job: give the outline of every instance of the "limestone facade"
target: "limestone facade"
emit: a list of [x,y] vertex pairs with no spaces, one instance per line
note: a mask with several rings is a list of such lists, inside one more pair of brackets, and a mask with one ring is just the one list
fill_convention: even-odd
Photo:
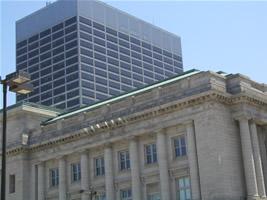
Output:
[[182,199],[186,196],[193,200],[215,200],[266,199],[267,179],[267,85],[256,83],[245,76],[238,74],[223,75],[209,71],[207,72],[191,72],[149,87],[88,107],[66,113],[46,107],[33,104],[21,104],[11,107],[8,112],[7,200],[89,200],[96,190],[93,199],[120,200],[150,200],[154,199],[169,200]]

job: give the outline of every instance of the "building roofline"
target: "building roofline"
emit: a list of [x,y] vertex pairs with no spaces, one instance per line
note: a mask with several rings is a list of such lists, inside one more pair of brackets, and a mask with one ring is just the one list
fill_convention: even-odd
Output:
[[37,14],[37,13],[41,11],[49,8],[50,7],[54,6],[54,3],[58,2],[60,0],[57,0],[49,4],[44,6],[45,7],[40,8],[37,10],[19,19],[15,22],[16,24],[20,23],[26,19]]
[[139,20],[149,25],[154,27],[155,28],[156,28],[169,34],[180,39],[182,38],[178,35],[176,35],[176,34],[166,30],[167,29],[163,29],[162,27],[152,24],[152,23],[138,17],[132,14],[128,13],[127,12],[113,6],[108,4],[109,3],[104,2],[100,0],[95,0],[93,1],[97,1],[101,3],[110,8],[115,9],[115,10],[124,14],[126,14],[130,16],[135,19]]
[[[150,22],[147,21],[143,19],[133,15],[134,14],[127,13],[127,12],[113,6],[108,4],[109,3],[104,2],[100,0],[94,0],[108,7],[116,10],[117,11],[121,13],[126,14],[133,18],[141,21],[159,30],[169,34],[180,39],[182,38],[178,35],[163,28],[159,26],[155,25]],[[64,1],[62,0],[57,0],[53,2],[33,12],[28,15],[27,15],[16,21],[16,24],[21,23],[21,22],[29,17],[36,15],[37,13],[41,11],[49,8],[53,6],[54,6],[54,4],[60,1]],[[71,0],[74,1],[78,4],[79,2],[79,0]]]
[[147,92],[155,88],[156,88],[167,85],[187,77],[200,73],[202,71],[200,71],[196,69],[192,69],[185,72],[174,77],[149,85],[146,86],[142,88],[139,88],[130,92],[124,93],[118,96],[112,97],[108,99],[103,101],[97,102],[89,106],[85,106],[81,108],[75,110],[64,112],[60,114],[56,117],[49,119],[43,122],[42,121],[42,125],[47,125],[52,123],[58,120],[68,118],[74,115],[82,112],[86,112],[100,107],[104,105],[106,105],[120,101],[128,97],[141,94],[145,92]]

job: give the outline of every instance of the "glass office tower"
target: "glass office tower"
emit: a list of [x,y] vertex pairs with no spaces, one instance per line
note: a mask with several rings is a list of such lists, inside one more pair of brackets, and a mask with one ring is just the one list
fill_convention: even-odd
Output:
[[64,109],[71,109],[86,105],[112,97],[176,75],[183,72],[180,38],[177,36],[101,2],[93,0],[59,0],[18,21],[16,25],[16,45],[17,70],[22,70],[30,72],[35,91],[27,96],[17,96],[17,101],[28,101]]

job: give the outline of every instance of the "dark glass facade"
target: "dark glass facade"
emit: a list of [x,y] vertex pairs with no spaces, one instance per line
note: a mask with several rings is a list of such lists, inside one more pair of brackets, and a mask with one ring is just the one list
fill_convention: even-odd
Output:
[[30,37],[26,40],[17,43],[17,70],[23,70],[30,73],[34,87],[34,92],[25,96],[17,95],[17,101],[29,101],[64,109],[71,109],[106,99],[112,96],[116,96],[120,94],[176,75],[183,72],[182,58],[180,56],[131,35],[118,31],[87,18],[81,17],[73,17]]
[[63,22],[41,32],[21,42],[17,43],[16,49],[17,65],[17,70],[23,70],[29,72],[31,75],[32,82],[34,86],[34,91],[28,95],[17,95],[17,101],[25,100],[26,101],[38,103],[49,106],[53,105],[56,107],[61,109],[78,107],[80,103],[80,90],[78,56],[78,40],[77,21],[77,17],[73,17]]

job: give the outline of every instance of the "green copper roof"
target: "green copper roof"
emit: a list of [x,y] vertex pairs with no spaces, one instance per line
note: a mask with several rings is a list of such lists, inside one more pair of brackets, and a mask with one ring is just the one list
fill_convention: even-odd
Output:
[[49,124],[61,119],[67,118],[71,116],[75,115],[82,112],[86,112],[100,107],[104,105],[113,103],[124,99],[128,97],[140,94],[151,90],[177,81],[195,74],[200,73],[200,71],[195,69],[194,69],[187,71],[179,75],[178,76],[163,80],[164,81],[153,83],[155,84],[149,85],[147,86],[140,89],[140,88],[130,92],[114,97],[111,98],[100,102],[98,102],[92,105],[83,107],[76,110],[71,111],[59,114],[58,116],[43,122],[43,125]]

